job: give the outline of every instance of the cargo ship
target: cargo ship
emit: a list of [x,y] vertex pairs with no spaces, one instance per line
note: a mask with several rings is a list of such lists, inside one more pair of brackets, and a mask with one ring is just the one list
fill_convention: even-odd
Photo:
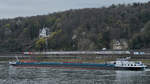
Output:
[[61,67],[66,68],[76,68],[91,69],[99,69],[114,70],[143,70],[148,67],[145,65],[140,61],[137,62],[133,61],[123,60],[125,59],[121,60],[118,60],[105,63],[91,63],[79,62],[81,63],[73,62],[45,62],[29,61],[21,61],[17,59],[17,61],[11,62],[8,63],[13,66],[26,67],[52,67],[63,68]]

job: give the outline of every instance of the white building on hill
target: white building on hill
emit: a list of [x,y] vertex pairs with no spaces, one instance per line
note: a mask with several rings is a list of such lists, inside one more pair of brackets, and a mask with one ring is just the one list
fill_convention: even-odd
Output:
[[48,37],[49,33],[49,29],[46,27],[42,29],[41,29],[39,34],[39,38],[43,37],[42,38]]

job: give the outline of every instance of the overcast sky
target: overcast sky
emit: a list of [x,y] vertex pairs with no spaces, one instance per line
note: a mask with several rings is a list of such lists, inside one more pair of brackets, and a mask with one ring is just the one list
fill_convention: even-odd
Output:
[[118,3],[122,4],[124,3],[126,4],[136,2],[146,2],[150,1],[150,0],[0,0],[0,18],[12,18],[20,16],[28,16],[41,15],[55,12],[62,11],[70,9],[88,8],[95,8],[105,6],[109,6],[113,4],[120,4]]

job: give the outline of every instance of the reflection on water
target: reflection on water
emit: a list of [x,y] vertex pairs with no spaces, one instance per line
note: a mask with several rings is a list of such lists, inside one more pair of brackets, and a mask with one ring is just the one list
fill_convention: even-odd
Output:
[[104,70],[83,70],[73,69],[75,70],[67,69],[63,69],[45,68],[18,68],[11,66],[10,66],[6,64],[0,64],[0,84],[149,84],[150,80],[150,71],[122,71]]

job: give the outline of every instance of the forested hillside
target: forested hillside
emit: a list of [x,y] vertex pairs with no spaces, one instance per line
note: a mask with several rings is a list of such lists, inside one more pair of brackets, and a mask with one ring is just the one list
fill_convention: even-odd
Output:
[[113,5],[109,7],[105,8],[106,7],[100,8],[91,8],[74,10],[70,10],[62,12],[52,13],[54,14],[36,16],[28,17],[19,17],[12,19],[1,19],[0,22],[0,52],[15,51],[37,51],[42,50],[45,46],[45,39],[39,39],[39,30],[43,28],[44,27],[48,27],[50,31],[50,34],[48,38],[48,47],[47,45],[48,50],[54,50],[52,51],[61,50],[100,50],[103,48],[112,49],[112,41],[115,40],[125,39],[128,43],[129,47],[129,49],[145,49],[150,48],[150,2],[148,3],[143,4],[139,3],[136,3],[132,5]]

